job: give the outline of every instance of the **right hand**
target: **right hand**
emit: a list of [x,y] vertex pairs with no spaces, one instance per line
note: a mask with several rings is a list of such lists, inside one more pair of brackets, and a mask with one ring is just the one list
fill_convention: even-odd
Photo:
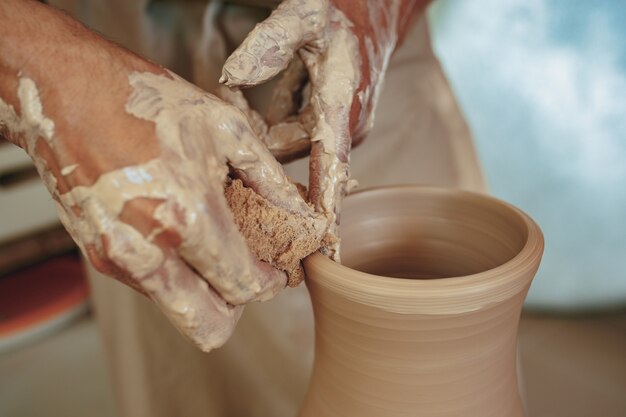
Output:
[[[267,19],[257,25],[225,62],[220,81],[230,88],[243,88],[258,85],[285,71],[278,84],[265,121],[248,106],[240,92],[226,91],[222,95],[247,113],[259,135],[276,156],[286,161],[304,155],[310,148],[309,199],[317,211],[328,218],[331,234],[336,234],[341,201],[348,189],[349,171],[349,156],[351,148],[363,140],[373,124],[374,111],[390,57],[417,15],[425,6],[428,0],[284,0]],[[338,261],[339,238],[322,250]]]
[[[29,5],[29,16],[55,22],[66,42],[57,37],[51,48],[65,45],[54,55],[59,61],[45,62],[20,57],[31,40],[24,34],[0,33],[0,87],[0,131],[28,152],[56,202],[62,222],[96,269],[114,277],[151,298],[180,330],[202,349],[207,351],[224,343],[232,332],[246,302],[271,298],[286,285],[285,274],[255,259],[237,228],[223,194],[224,181],[229,171],[273,203],[303,216],[317,217],[285,176],[280,165],[256,137],[241,111],[160,68],[96,36],[68,18],[38,4],[18,1],[16,9]],[[12,14],[15,10],[0,7],[0,14]],[[14,15],[13,19],[24,19],[26,15]]]

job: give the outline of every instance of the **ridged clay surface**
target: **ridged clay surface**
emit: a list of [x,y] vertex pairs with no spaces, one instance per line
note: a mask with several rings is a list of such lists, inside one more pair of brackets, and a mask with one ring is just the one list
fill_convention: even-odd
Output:
[[540,229],[530,218],[516,208],[488,196],[455,190],[410,186],[375,189],[354,194],[346,199],[341,226],[343,266],[316,253],[304,262],[315,315],[316,348],[314,369],[308,393],[301,411],[301,417],[348,416],[409,416],[520,417],[524,415],[517,384],[516,363],[516,335],[523,301],[542,257],[543,241]]

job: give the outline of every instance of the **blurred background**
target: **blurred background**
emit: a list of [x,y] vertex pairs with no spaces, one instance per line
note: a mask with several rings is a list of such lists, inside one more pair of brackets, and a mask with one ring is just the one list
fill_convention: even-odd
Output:
[[[543,263],[530,291],[520,326],[519,351],[529,417],[626,417],[626,127],[626,2],[615,0],[584,2],[560,0],[438,0],[429,10],[433,45],[473,133],[481,162],[491,193],[524,209],[541,225],[547,241]],[[81,262],[74,245],[57,222],[54,207],[23,151],[0,141],[0,416],[117,416],[99,336],[89,308],[89,295]]]
[[626,149],[626,2],[615,0],[599,0],[591,2],[559,0],[479,0],[442,0],[434,3],[430,11],[434,46],[474,135],[483,168],[492,193],[523,208],[540,224],[546,236],[545,258],[527,299],[527,306],[536,309],[567,311],[592,310],[623,306],[626,299]]

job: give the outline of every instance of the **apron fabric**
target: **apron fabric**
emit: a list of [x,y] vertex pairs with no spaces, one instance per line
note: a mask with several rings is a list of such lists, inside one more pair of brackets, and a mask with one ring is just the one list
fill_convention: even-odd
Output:
[[[290,417],[296,415],[305,393],[313,358],[313,318],[306,287],[287,289],[270,301],[247,306],[234,334],[224,347],[205,354],[182,337],[150,301],[112,279],[103,276],[88,266],[97,321],[105,348],[120,414],[125,417],[244,417]],[[351,156],[352,176],[363,187],[389,184],[420,183],[484,191],[485,185],[469,131],[430,44],[426,19],[422,17],[392,58],[375,117],[375,125],[367,140],[353,151]],[[195,1],[99,0],[55,0],[49,2],[65,10],[108,38],[170,69],[209,91],[215,87],[225,57],[261,19],[268,15],[267,9]],[[297,181],[307,183],[308,161],[302,160],[288,165],[285,170]],[[268,87],[262,87],[252,93],[252,100],[267,98]]]

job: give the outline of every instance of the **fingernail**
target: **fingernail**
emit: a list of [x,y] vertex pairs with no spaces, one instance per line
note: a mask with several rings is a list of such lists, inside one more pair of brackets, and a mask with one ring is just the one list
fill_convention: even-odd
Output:
[[228,80],[228,77],[224,72],[219,79],[219,83],[221,84],[225,84]]

